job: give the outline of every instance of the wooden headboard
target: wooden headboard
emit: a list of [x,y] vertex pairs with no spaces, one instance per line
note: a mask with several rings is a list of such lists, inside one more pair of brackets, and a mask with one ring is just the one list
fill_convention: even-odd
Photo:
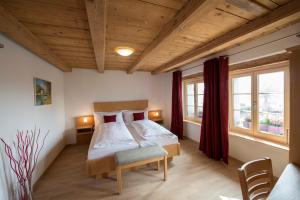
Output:
[[111,112],[123,110],[143,110],[147,108],[148,108],[148,100],[136,100],[132,101],[125,101],[107,102],[95,102],[94,105],[94,112]]

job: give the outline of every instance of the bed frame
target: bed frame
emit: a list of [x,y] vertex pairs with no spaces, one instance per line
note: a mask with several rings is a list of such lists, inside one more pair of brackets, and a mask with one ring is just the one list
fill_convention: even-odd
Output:
[[[148,108],[148,100],[138,100],[134,101],[129,101],[107,102],[95,102],[94,105],[94,112],[111,112],[123,110],[143,110],[147,108]],[[88,160],[86,162],[88,175],[91,176],[106,176],[110,173],[115,172],[116,167],[115,163],[114,156],[107,156],[100,159]],[[178,144],[173,144],[164,146],[164,147],[168,152],[168,157],[171,161],[173,157],[173,156],[180,155],[180,143],[176,143]]]

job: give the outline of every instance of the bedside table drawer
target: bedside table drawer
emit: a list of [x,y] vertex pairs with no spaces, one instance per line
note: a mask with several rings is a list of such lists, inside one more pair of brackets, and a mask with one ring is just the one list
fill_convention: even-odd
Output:
[[81,133],[77,133],[77,137],[76,138],[77,142],[75,143],[80,144],[90,144],[90,143],[92,136],[92,132],[79,132]]

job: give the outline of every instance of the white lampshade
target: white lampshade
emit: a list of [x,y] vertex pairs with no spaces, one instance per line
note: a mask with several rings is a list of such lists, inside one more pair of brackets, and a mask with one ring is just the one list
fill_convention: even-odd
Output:
[[134,51],[134,49],[129,47],[118,47],[116,48],[115,49],[115,50],[119,55],[124,56],[130,56]]

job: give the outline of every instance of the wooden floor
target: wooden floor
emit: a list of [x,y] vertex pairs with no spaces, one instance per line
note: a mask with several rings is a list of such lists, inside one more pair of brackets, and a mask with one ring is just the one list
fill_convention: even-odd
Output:
[[60,155],[40,180],[36,186],[34,195],[36,199],[74,200],[81,199],[117,199],[125,199],[136,200],[140,199],[169,200],[183,200],[187,199],[192,200],[207,200],[211,199],[232,200],[241,199],[241,194],[236,171],[240,164],[236,160],[231,160],[229,166],[219,162],[211,160],[198,151],[198,144],[190,140],[181,141],[182,153],[180,156],[175,158],[169,166],[168,177],[167,183],[163,181],[163,170],[158,172],[148,167],[134,171],[128,172],[123,174],[124,180],[123,191],[121,195],[115,194],[116,190],[116,184],[115,177],[96,179],[85,174],[85,163],[88,147],[87,145],[73,146],[66,147]]

